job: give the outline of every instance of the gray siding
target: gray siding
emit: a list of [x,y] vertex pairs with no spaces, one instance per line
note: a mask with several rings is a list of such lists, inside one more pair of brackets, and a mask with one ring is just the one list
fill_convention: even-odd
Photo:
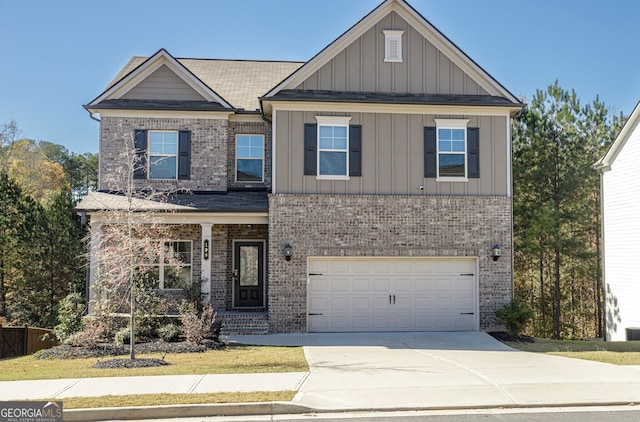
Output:
[[[472,95],[488,93],[483,89],[431,43],[397,14],[392,12],[351,44],[343,51],[303,82],[295,89],[407,93],[456,94],[465,94]],[[382,31],[387,29],[404,30],[403,39],[403,63],[384,63],[384,35]]]
[[[491,116],[463,116],[469,119],[468,127],[480,127],[480,179],[470,179],[466,182],[438,182],[434,179],[425,179],[423,152],[424,145],[423,128],[427,126],[435,126],[434,118],[460,118],[462,116],[370,113],[350,113],[352,124],[362,124],[362,177],[352,177],[348,180],[317,180],[315,176],[304,176],[303,165],[303,123],[316,123],[315,116],[328,114],[317,112],[277,111],[274,116],[276,120],[276,144],[275,193],[338,194],[390,194],[403,195],[410,194],[449,195],[488,195],[503,196],[509,193],[507,171],[508,165],[507,118]],[[419,185],[424,185],[425,192],[419,190]]]
[[125,99],[146,100],[144,99],[167,100],[202,101],[205,99],[167,67],[163,65],[128,92],[121,98]]

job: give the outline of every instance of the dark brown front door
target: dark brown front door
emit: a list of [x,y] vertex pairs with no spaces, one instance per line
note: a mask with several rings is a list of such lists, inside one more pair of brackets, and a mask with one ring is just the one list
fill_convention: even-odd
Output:
[[264,242],[236,242],[234,249],[234,307],[264,307]]

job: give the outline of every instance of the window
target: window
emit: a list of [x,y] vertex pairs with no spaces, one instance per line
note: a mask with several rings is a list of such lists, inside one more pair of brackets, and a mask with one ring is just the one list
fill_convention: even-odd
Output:
[[349,175],[349,162],[348,158],[349,144],[349,124],[350,117],[329,117],[316,116],[318,122],[317,129],[318,146],[317,155],[317,159],[318,177],[334,179],[339,178],[347,178]]
[[135,179],[173,180],[177,179],[184,180],[190,179],[191,154],[191,132],[186,130],[176,131],[169,131],[138,129],[134,130],[134,141],[136,157],[133,174]]
[[385,51],[384,62],[403,62],[402,53],[402,38],[404,31],[398,30],[385,30],[383,31],[385,38]]
[[264,144],[264,135],[236,135],[236,181],[241,182],[263,182]]
[[437,131],[437,179],[455,179],[466,180],[467,176],[467,126],[468,120],[436,119]]
[[149,131],[149,179],[177,179],[177,162],[178,136],[177,132],[171,131]]
[[191,271],[192,265],[192,245],[191,241],[166,241],[162,250],[161,255],[156,262],[149,264],[148,276],[157,282],[156,287],[160,289],[187,289],[191,287],[192,279],[192,275]]

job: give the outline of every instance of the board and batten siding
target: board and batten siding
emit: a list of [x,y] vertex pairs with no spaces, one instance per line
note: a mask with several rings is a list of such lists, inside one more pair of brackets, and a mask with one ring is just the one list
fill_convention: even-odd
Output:
[[640,155],[640,128],[636,127],[613,163],[610,171],[603,173],[603,212],[605,283],[606,317],[606,332],[607,340],[616,341],[626,341],[626,328],[640,328],[640,260],[638,256],[640,249],[640,181],[637,176],[638,159]]
[[[510,196],[509,166],[508,118],[504,116],[464,116],[469,120],[468,127],[478,127],[480,131],[480,177],[463,182],[438,182],[434,179],[424,178],[424,126],[435,126],[434,118],[464,118],[460,116],[443,116],[412,114],[378,113],[349,113],[351,125],[362,125],[362,176],[352,177],[347,180],[319,180],[314,176],[304,176],[304,123],[316,123],[316,116],[328,113],[278,110],[274,113],[275,131],[275,178],[274,193],[335,194],[401,194]],[[421,185],[425,188],[422,192]]]
[[171,70],[167,66],[163,65],[121,97],[124,99],[143,100],[171,100],[194,101],[201,101],[205,100],[201,95],[196,92],[184,81]]
[[[303,82],[295,89],[364,92],[409,93],[487,95],[487,91],[465,73],[443,53],[396,13],[392,12]],[[403,63],[384,63],[384,37],[383,30],[403,30]]]

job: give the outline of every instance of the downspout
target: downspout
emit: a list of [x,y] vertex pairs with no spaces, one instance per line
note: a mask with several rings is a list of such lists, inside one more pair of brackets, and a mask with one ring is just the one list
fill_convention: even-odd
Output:
[[92,114],[92,112],[88,110],[89,113],[89,117],[93,120],[99,122],[101,122],[101,120],[95,117],[93,112]]
[[604,213],[604,173],[610,170],[610,166],[606,165],[603,161],[605,159],[600,159],[593,167],[599,172],[600,184],[600,251],[601,255],[600,259],[601,263],[600,274],[602,284],[601,288],[602,296],[602,313],[603,311],[602,319],[603,335],[604,341],[607,341],[608,332],[607,327],[607,305],[606,273],[605,268],[606,264],[605,255],[605,236]]

